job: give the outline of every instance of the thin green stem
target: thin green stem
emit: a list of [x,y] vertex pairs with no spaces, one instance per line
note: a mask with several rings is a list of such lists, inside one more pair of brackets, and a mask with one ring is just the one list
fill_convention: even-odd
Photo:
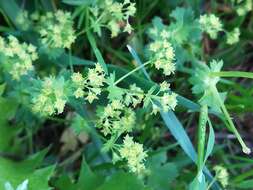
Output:
[[70,47],[69,52],[69,63],[72,74],[74,72],[72,60],[72,52]]
[[234,124],[221,98],[218,92],[216,87],[214,87],[216,86],[212,87],[212,92],[213,94],[216,98],[218,102],[219,103],[223,113],[230,127],[230,129],[235,135],[242,147],[242,151],[247,154],[250,154],[251,151],[250,150],[244,142],[239,133],[234,125]]
[[224,71],[220,72],[214,72],[210,73],[210,76],[214,76],[225,77],[235,77],[248,78],[253,79],[253,73],[251,72],[235,71]]
[[114,85],[116,85],[129,76],[140,69],[151,63],[150,61],[147,62],[137,67],[125,75],[123,76],[114,83]]
[[13,28],[13,26],[11,22],[8,17],[2,9],[0,9],[0,12],[4,18],[4,19],[8,25],[12,28]]

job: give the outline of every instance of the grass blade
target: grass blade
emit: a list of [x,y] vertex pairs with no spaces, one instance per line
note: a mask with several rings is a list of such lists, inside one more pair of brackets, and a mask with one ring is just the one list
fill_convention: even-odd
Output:
[[[139,66],[143,65],[142,64],[142,63],[135,50],[129,45],[127,45],[127,47],[129,51],[133,57],[136,61]],[[145,76],[148,80],[151,80],[150,77],[147,72],[145,68],[144,67],[141,69]]]
[[108,70],[105,62],[101,54],[101,53],[97,47],[94,37],[88,30],[87,32],[87,36],[92,48],[94,52],[98,62],[102,67],[104,70],[106,74],[108,74]]

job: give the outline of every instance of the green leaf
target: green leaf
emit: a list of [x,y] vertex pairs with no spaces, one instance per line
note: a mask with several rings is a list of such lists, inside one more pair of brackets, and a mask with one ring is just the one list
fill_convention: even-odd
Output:
[[96,174],[92,171],[86,162],[84,158],[83,158],[81,170],[79,176],[79,177],[76,183],[73,182],[70,177],[65,174],[63,175],[56,181],[55,186],[56,187],[61,190],[80,190],[85,189],[94,190],[98,188],[104,181],[104,177]]
[[170,189],[170,185],[173,180],[179,175],[177,167],[174,163],[166,163],[167,156],[165,151],[160,153],[151,157],[147,160],[147,167],[150,171],[150,175],[148,177],[147,182],[148,186],[152,187],[155,190],[159,190]]
[[1,84],[0,87],[0,97],[2,95],[5,89],[5,85],[6,87],[5,83],[3,84]]
[[195,20],[193,11],[189,8],[185,9],[180,7],[181,8],[177,8],[169,15],[176,20],[169,26],[169,30],[174,31],[173,35],[173,39],[178,43],[181,44],[184,42],[188,42],[188,40],[193,41],[197,41],[201,39],[201,32],[198,21],[196,20]]
[[76,184],[73,183],[69,176],[65,175],[63,175],[58,178],[60,179],[57,179],[54,185],[57,189],[62,190],[76,190],[77,188],[76,189]]
[[41,3],[43,7],[46,11],[54,11],[54,5],[52,4],[54,4],[52,0],[40,0]]
[[205,163],[206,161],[211,154],[215,143],[215,135],[212,125],[211,121],[208,119],[209,127],[209,135],[207,144],[205,156],[204,161]]
[[86,159],[83,159],[81,173],[80,171],[80,176],[77,184],[80,190],[84,188],[85,189],[94,190],[104,182],[104,178],[103,177],[96,174],[92,172],[85,160]]
[[88,123],[84,118],[77,114],[75,114],[75,115],[70,126],[77,135],[84,131],[87,132],[89,132],[89,128]]
[[17,26],[19,25],[15,22],[17,17],[21,10],[18,5],[14,0],[9,0],[8,2],[4,1],[0,1],[0,6],[1,8],[4,12],[10,19],[15,26]]
[[208,118],[208,109],[207,105],[203,105],[202,104],[199,118],[198,129],[198,160],[197,164],[198,168],[198,173],[201,172],[202,174],[202,170],[204,165],[204,158],[206,135],[206,126]]
[[115,73],[111,74],[110,75],[107,79],[107,83],[108,85],[107,90],[109,94],[108,95],[108,99],[111,101],[117,99],[117,100],[121,100],[123,97],[124,92],[121,88],[117,87],[114,83],[115,83]]
[[201,172],[198,176],[194,178],[193,182],[190,184],[189,189],[190,190],[206,190],[207,185],[205,181],[205,177],[203,173]]
[[0,189],[4,190],[4,186],[3,186],[6,182],[10,182],[12,186],[16,187],[20,184],[25,180],[28,179],[29,181],[29,190],[48,190],[52,189],[48,186],[48,182],[53,173],[54,169],[54,166],[46,167],[47,168],[36,169],[41,163],[45,155],[46,151],[47,150],[45,150],[34,155],[23,161],[17,162],[3,158],[0,157]]
[[9,124],[9,120],[14,117],[14,115],[16,112],[17,107],[17,103],[12,99],[8,99],[1,97],[0,98],[0,134],[5,134],[0,137],[0,151],[1,151],[5,152],[9,150],[10,143],[12,139],[15,135],[17,131],[18,128],[16,127],[11,127]]
[[117,99],[117,100],[121,100],[123,97],[124,91],[120,88],[116,86],[112,85],[114,86],[108,86],[107,91],[109,92],[108,99],[111,101]]
[[248,179],[250,180],[246,180],[242,182],[239,184],[235,184],[235,187],[242,189],[252,189],[253,187],[253,179]]
[[130,173],[118,172],[109,177],[109,179],[102,185],[98,188],[95,190],[148,190],[148,189],[144,187],[143,183],[137,177]]

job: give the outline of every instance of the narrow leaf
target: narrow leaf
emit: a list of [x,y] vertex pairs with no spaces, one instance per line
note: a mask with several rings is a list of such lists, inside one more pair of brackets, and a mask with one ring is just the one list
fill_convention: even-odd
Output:
[[101,54],[101,53],[97,47],[95,40],[92,34],[88,31],[87,32],[87,36],[92,48],[94,52],[98,62],[102,67],[104,70],[106,74],[108,74],[108,70],[105,62]]

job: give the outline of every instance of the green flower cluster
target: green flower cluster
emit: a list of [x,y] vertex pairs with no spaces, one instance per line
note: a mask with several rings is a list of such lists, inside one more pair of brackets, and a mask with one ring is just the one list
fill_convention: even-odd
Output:
[[231,45],[237,43],[239,41],[240,31],[238,27],[236,28],[234,28],[234,30],[230,32],[227,32],[227,42],[226,40],[227,44]]
[[253,4],[252,0],[233,0],[233,2],[235,5],[237,14],[240,16],[244,16],[245,15],[250,11],[252,10]]
[[28,30],[31,24],[29,16],[28,11],[23,11],[19,12],[19,13],[16,19],[17,24],[19,25],[22,30]]
[[7,40],[3,39],[5,38],[0,37],[0,47],[1,61],[6,71],[11,75],[13,79],[18,80],[23,76],[28,74],[28,73],[34,69],[33,65],[32,64],[38,57],[36,50],[36,47],[31,44],[23,43],[19,42],[17,38],[13,36],[8,36]]
[[201,15],[199,21],[201,29],[208,34],[211,38],[212,39],[217,39],[218,33],[222,31],[224,31],[226,34],[226,43],[230,45],[237,43],[239,41],[240,31],[238,27],[234,28],[233,30],[229,32],[224,29],[223,30],[223,25],[219,18],[216,15],[212,14],[204,14],[206,15]]
[[135,142],[134,143],[133,138],[126,135],[123,141],[123,145],[119,150],[119,152],[121,159],[125,159],[131,172],[138,173],[144,172],[145,168],[144,162],[147,156],[147,154],[143,149],[143,145]]
[[174,61],[175,61],[175,51],[170,42],[172,35],[168,30],[164,28],[158,30],[158,28],[154,27],[148,31],[153,40],[154,41],[148,44],[148,49],[150,54],[150,58],[152,63],[155,67],[157,70],[162,69],[164,75],[168,76],[174,73],[176,69]]
[[223,25],[219,18],[219,17],[215,16],[217,15],[211,14],[204,14],[206,15],[201,15],[199,21],[201,27],[203,31],[210,35],[211,39],[216,39],[218,34],[218,32],[223,31]]
[[40,16],[36,13],[32,14],[31,17],[34,21],[35,22],[37,22],[37,30],[41,37],[41,43],[47,47],[54,48],[65,48],[69,49],[76,38],[75,32],[73,28],[73,21],[70,13],[69,12],[65,12],[61,10],[59,10],[54,13],[50,12],[48,12],[45,14]]
[[99,121],[97,125],[97,126],[102,132],[105,136],[109,135],[113,136],[114,135],[119,136],[124,133],[127,133],[132,131],[134,127],[136,118],[135,113],[132,109],[127,107],[118,100],[114,100],[104,108],[102,113],[100,114],[99,115]]
[[81,73],[73,73],[71,77],[74,89],[74,96],[77,98],[81,98],[87,95],[85,99],[88,100],[89,103],[91,103],[96,99],[98,99],[98,95],[100,95],[102,90],[103,84],[105,81],[105,75],[104,71],[101,66],[97,63],[94,69],[89,69],[86,77],[84,79]]
[[135,3],[130,2],[130,0],[126,0],[122,3],[117,2],[112,0],[102,0],[104,1],[98,1],[93,7],[89,7],[93,17],[91,20],[91,25],[94,31],[98,33],[100,36],[101,32],[101,27],[105,27],[109,29],[111,32],[111,37],[116,37],[121,31],[130,33],[133,29],[130,24],[128,19],[136,13]]
[[223,187],[226,188],[228,186],[229,174],[226,168],[225,168],[222,166],[218,165],[214,167],[215,173],[216,173],[216,177]]
[[[175,108],[177,105],[177,94],[173,93],[174,92],[168,93],[169,88],[169,84],[164,81],[160,86],[161,86],[160,89],[158,93],[162,92],[163,94],[162,96],[158,96],[156,99],[161,103],[162,109],[161,111],[166,112],[168,112],[170,110],[175,110]],[[154,104],[153,105],[154,107]],[[154,109],[153,110],[154,112]]]
[[[175,55],[174,50],[170,42],[166,41],[165,38],[164,41],[160,40],[155,41],[149,44],[149,49],[152,53],[152,57],[153,57],[152,61],[156,68],[157,69],[163,69],[163,73],[167,76],[174,74],[176,68],[175,67],[174,58],[175,60]],[[160,35],[164,34],[164,36],[167,36],[168,32],[167,34],[166,31]]]
[[37,83],[34,88],[35,88],[33,95],[32,102],[32,109],[34,112],[44,116],[52,115],[56,113],[59,114],[63,112],[64,110],[65,105],[67,101],[67,95],[66,88],[67,84],[63,77],[55,78],[57,77],[47,77],[42,80],[37,80],[36,83]]

